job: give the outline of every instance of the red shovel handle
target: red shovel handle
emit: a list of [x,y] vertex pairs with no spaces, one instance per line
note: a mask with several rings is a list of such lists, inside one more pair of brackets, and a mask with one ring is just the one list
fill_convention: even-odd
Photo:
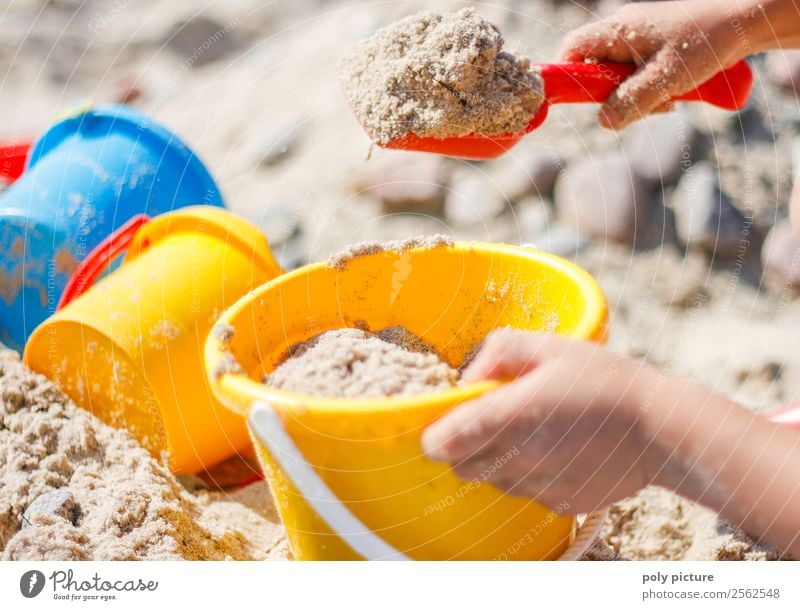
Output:
[[94,283],[113,260],[127,249],[138,230],[151,219],[143,213],[133,217],[97,245],[77,267],[67,284],[58,304],[57,310],[61,309],[73,300],[82,294]]
[[[550,103],[604,102],[614,90],[637,70],[637,65],[630,63],[598,63],[566,62],[568,63],[538,64],[545,84],[545,96]],[[696,88],[672,99],[679,101],[702,101],[729,110],[739,110],[745,107],[752,89],[753,79],[752,71],[746,61],[742,60],[732,66],[716,74]]]

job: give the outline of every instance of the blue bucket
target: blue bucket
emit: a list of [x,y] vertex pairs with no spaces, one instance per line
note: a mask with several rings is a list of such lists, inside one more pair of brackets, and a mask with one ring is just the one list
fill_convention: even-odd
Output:
[[30,333],[54,311],[66,284],[77,264],[106,237],[135,215],[144,213],[153,216],[189,205],[204,204],[225,207],[220,190],[198,157],[174,134],[148,117],[128,107],[117,105],[106,105],[80,112],[53,125],[33,146],[24,175],[0,197],[0,342],[15,349],[21,349]]

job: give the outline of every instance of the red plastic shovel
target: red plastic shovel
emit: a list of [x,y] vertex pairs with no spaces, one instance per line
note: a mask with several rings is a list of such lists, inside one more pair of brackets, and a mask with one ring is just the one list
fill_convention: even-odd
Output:
[[[444,138],[422,137],[412,134],[393,140],[382,146],[386,148],[428,152],[468,159],[488,159],[497,157],[510,149],[526,134],[537,128],[545,120],[550,105],[564,103],[604,102],[615,89],[638,69],[634,64],[622,63],[570,63],[537,64],[544,81],[544,100],[536,114],[521,133],[493,136],[470,135]],[[743,60],[718,73],[692,91],[676,97],[674,101],[702,101],[729,110],[740,110],[746,105],[752,88],[753,74],[748,64]]]

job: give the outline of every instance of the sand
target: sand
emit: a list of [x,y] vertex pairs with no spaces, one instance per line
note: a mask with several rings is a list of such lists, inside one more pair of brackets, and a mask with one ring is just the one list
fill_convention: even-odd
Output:
[[226,344],[230,343],[234,335],[235,331],[234,327],[232,325],[225,323],[217,323],[213,328],[211,332],[212,336],[218,339]]
[[211,372],[214,378],[218,379],[226,374],[235,374],[242,373],[243,369],[231,352],[224,352],[221,356]]
[[371,241],[365,241],[349,246],[345,249],[329,257],[328,264],[338,270],[342,270],[355,258],[383,252],[403,253],[413,248],[435,248],[453,245],[453,239],[447,236],[435,234],[426,236],[417,236],[399,240],[393,240],[385,242]]
[[772,560],[783,558],[779,550],[765,543],[760,543],[711,511],[690,502],[662,488],[649,487],[637,494],[612,506],[600,536],[601,544],[593,549],[590,558],[609,560],[608,556],[592,556],[605,545],[615,558],[635,560]]
[[265,383],[273,388],[322,397],[350,397],[354,398],[404,396],[428,393],[448,389],[456,384],[458,373],[436,355],[424,341],[400,327],[391,327],[375,334],[351,328],[328,331],[290,348],[286,358],[273,372],[265,377]]
[[287,555],[284,534],[264,483],[257,483],[232,494],[202,491],[196,496],[184,489],[175,477],[124,431],[111,428],[67,399],[52,383],[21,365],[15,352],[0,350],[0,544],[1,557],[14,560],[259,559]]
[[355,113],[366,130],[376,142],[383,144],[410,133],[439,138],[470,134],[495,135],[521,132],[536,112],[542,99],[543,84],[539,73],[532,69],[527,58],[517,57],[503,50],[504,41],[499,29],[468,8],[454,13],[440,14],[429,12],[407,17],[377,32],[351,49],[341,60],[343,86]]

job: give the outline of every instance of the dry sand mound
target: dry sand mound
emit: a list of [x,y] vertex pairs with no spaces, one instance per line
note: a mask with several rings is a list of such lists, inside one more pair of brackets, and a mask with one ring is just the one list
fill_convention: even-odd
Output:
[[15,351],[0,351],[0,548],[4,559],[35,560],[228,559],[261,559],[286,553],[282,530],[263,483],[252,485],[232,495],[202,492],[196,497],[184,489],[177,479],[124,431],[111,428],[71,402],[51,382],[22,366]]
[[541,76],[532,69],[528,58],[518,58],[503,50],[504,40],[498,28],[481,17],[471,8],[454,13],[423,13],[407,17],[380,30],[348,52],[342,60],[343,84],[353,109],[376,142],[385,143],[409,133],[440,138],[474,133],[492,135],[521,132],[536,112],[542,100],[543,88]]
[[377,333],[370,333],[359,329],[347,328],[328,331],[317,335],[305,342],[292,346],[285,360],[265,379],[265,383],[276,388],[315,396],[334,397],[373,397],[406,396],[434,392],[450,388],[456,384],[458,372],[447,364],[419,338],[402,327],[390,327]]

